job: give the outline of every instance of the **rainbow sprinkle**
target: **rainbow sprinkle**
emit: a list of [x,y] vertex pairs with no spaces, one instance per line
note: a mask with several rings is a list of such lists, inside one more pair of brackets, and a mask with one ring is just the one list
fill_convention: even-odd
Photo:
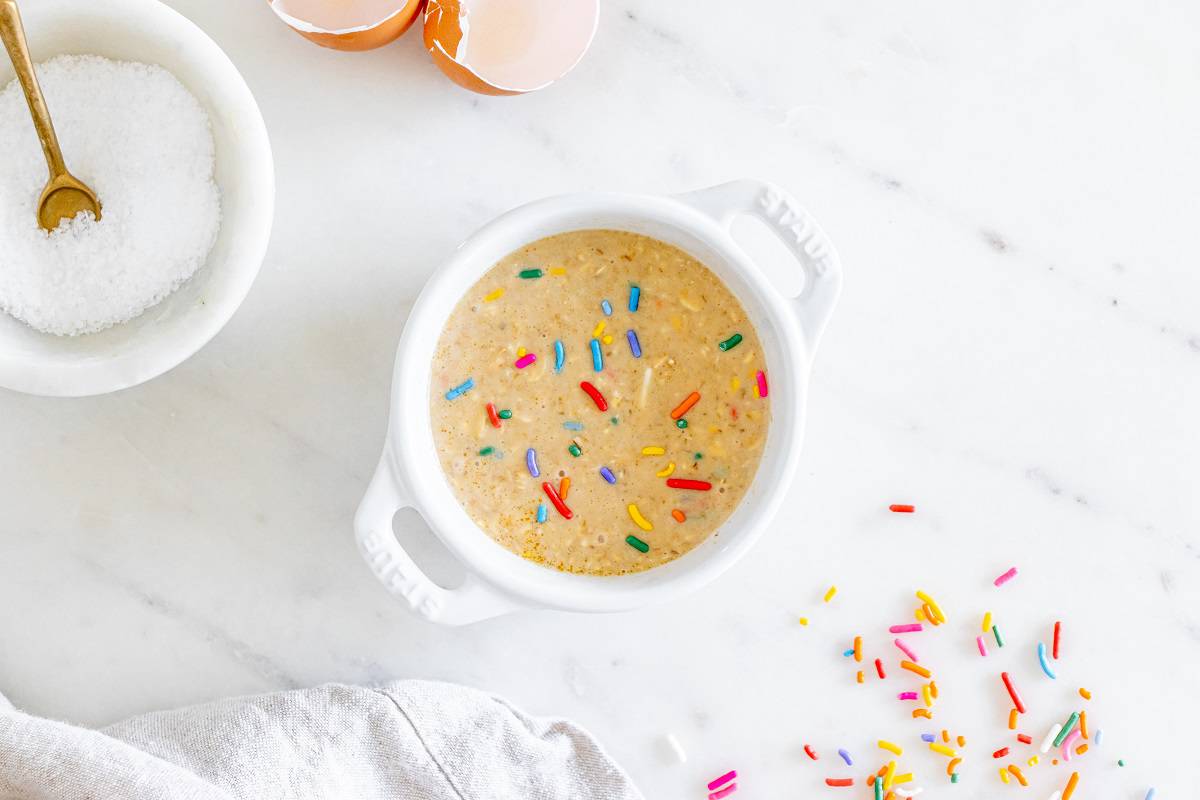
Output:
[[650,549],[648,544],[644,541],[633,535],[629,535],[625,538],[626,543],[643,553],[646,553]]
[[995,586],[1000,587],[1014,578],[1018,573],[1017,567],[1014,566],[996,578],[993,582]]
[[446,392],[445,395],[446,400],[453,400],[461,396],[474,387],[474,383],[473,378],[468,378],[467,380]]
[[514,366],[518,369],[523,369],[536,362],[536,355],[532,353],[526,353],[519,358],[514,362]]
[[537,461],[535,448],[528,448],[526,454],[526,461],[527,469],[530,475],[535,478],[539,477],[540,473]]
[[518,277],[522,279],[537,279],[542,277],[544,273],[541,269],[537,268],[528,269],[522,270],[518,273]]
[[616,477],[609,467],[603,465],[599,470],[599,471],[604,480],[610,484],[616,484],[617,481]]
[[556,373],[561,372],[565,359],[565,350],[561,340],[556,340],[554,343],[555,359],[554,369]]
[[590,341],[590,346],[594,372],[601,372],[603,369],[603,358],[601,350],[600,341],[593,337]]
[[641,358],[642,352],[638,337],[635,331],[631,329],[627,331],[626,337],[632,354],[634,358]]
[[610,302],[605,298],[601,303],[601,308],[603,313],[607,316],[611,316],[612,312],[612,307]]
[[628,306],[628,310],[635,313],[638,309],[640,297],[640,287],[634,285],[630,287]]

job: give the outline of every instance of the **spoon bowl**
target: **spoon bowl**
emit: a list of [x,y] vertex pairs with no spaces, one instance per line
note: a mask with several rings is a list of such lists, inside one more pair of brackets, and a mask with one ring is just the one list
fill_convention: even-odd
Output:
[[47,231],[52,231],[64,220],[72,219],[82,212],[90,212],[97,221],[101,218],[101,207],[95,192],[68,172],[51,178],[41,193],[38,204],[38,221],[40,226]]

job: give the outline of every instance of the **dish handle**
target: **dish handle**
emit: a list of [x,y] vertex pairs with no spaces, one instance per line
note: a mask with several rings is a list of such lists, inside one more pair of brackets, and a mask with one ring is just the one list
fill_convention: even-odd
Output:
[[453,589],[443,588],[428,577],[399,543],[392,529],[393,518],[399,509],[414,507],[397,475],[390,452],[386,449],[355,516],[354,527],[359,549],[371,570],[390,593],[407,603],[411,609],[432,622],[451,625],[465,625],[509,613],[525,607],[489,586],[469,571],[462,585]]
[[804,274],[804,285],[800,293],[791,299],[811,354],[815,350],[836,304],[842,286],[842,272],[839,258],[828,238],[812,216],[787,192],[777,185],[763,181],[747,179],[730,182],[676,196],[681,201],[713,219],[730,234],[735,218],[744,214],[759,219],[777,236],[799,263]]

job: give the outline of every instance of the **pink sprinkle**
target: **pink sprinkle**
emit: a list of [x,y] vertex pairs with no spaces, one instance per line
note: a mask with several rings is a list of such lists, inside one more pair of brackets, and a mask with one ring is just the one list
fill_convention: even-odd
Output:
[[727,773],[709,782],[707,788],[711,791],[715,790],[738,777],[738,774],[736,770],[732,770]]
[[1018,571],[1016,567],[1014,566],[994,580],[994,585],[998,587],[1006,583],[1016,576]]
[[977,645],[980,655],[985,657],[988,655],[986,645],[982,636],[978,636],[976,640]]
[[767,380],[764,372],[760,370],[756,375],[758,394],[760,398],[766,398],[768,395],[768,389]]
[[709,794],[709,800],[721,800],[736,791],[738,787],[736,783],[734,783],[724,789]]
[[528,353],[521,357],[514,362],[514,366],[519,369],[523,369],[536,361],[536,355],[532,353]]
[[898,694],[898,699],[903,701],[904,700],[918,700],[918,693],[909,691],[911,692],[903,692]]
[[1079,739],[1081,735],[1081,731],[1076,727],[1068,736],[1064,741],[1062,745],[1062,755],[1063,759],[1069,761],[1071,758],[1071,752],[1075,741]]
[[915,663],[919,662],[919,659],[915,653],[901,640],[897,638],[894,643],[909,659]]
[[923,631],[923,625],[919,623],[906,624],[894,625],[889,628],[889,632],[895,634],[913,632],[919,632]]

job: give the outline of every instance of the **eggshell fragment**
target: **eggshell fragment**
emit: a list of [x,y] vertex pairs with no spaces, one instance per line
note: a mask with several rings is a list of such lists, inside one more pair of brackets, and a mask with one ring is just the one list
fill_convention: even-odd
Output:
[[299,34],[321,46],[346,51],[370,50],[392,42],[407,30],[420,14],[424,0],[268,0],[270,6],[280,18]]
[[469,90],[488,95],[512,95],[535,91],[549,85],[569,72],[585,54],[594,36],[598,24],[599,0],[429,0],[425,12],[424,41],[435,63],[451,80]]

